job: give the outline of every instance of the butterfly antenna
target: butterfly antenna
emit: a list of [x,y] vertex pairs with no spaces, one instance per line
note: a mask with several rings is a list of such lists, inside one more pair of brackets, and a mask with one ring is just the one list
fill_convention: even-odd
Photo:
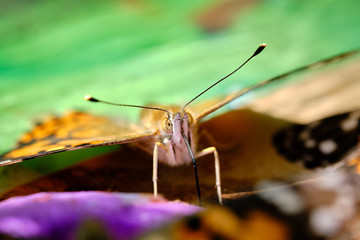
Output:
[[138,105],[120,104],[109,102],[101,100],[100,100],[89,95],[86,95],[84,98],[84,100],[92,102],[98,102],[113,105],[117,106],[132,107],[145,109],[156,110],[162,111],[167,113],[168,116],[170,116],[170,114],[167,110],[155,107],[143,106]]
[[329,64],[329,63],[345,59],[354,55],[360,53],[360,49],[357,49],[343,53],[324,59],[315,62],[295,69],[258,83],[254,85],[234,93],[234,94],[230,95],[221,101],[207,109],[198,115],[197,114],[197,119],[199,120],[227,104],[240,97],[250,92],[255,89],[265,86],[273,82],[275,82],[285,78],[291,75],[302,72],[309,69],[316,68],[316,67]]
[[206,92],[224,80],[235,73],[236,72],[241,68],[254,57],[263,51],[263,50],[267,45],[268,44],[264,43],[260,45],[252,55],[246,61],[233,71],[213,84],[209,87],[203,91],[187,103],[182,107],[181,112],[191,103]]

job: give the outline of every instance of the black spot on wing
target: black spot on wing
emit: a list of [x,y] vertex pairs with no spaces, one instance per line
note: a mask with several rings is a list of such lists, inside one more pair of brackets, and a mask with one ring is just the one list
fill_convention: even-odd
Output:
[[194,216],[190,216],[185,218],[185,222],[187,226],[191,231],[195,231],[199,230],[202,224],[201,220],[202,219],[198,217],[200,216],[195,215]]
[[358,126],[350,131],[345,131],[341,125],[344,120],[348,119],[351,113],[346,113],[326,118],[317,122],[311,123],[307,125],[293,125],[287,128],[281,130],[276,133],[273,138],[273,143],[279,153],[291,162],[302,162],[306,168],[314,168],[324,166],[338,162],[346,156],[359,142],[360,125],[359,118],[356,119]]

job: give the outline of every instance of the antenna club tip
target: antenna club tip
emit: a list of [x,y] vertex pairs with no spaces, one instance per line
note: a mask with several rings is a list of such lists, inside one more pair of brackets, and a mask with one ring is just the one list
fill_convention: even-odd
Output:
[[85,100],[89,101],[92,97],[89,95],[85,95],[84,97],[84,101]]
[[257,49],[254,53],[253,56],[255,56],[262,52],[263,50],[267,45],[266,43],[262,43]]
[[85,95],[87,96],[84,96],[84,100],[88,101],[97,102],[98,102],[98,100],[89,95]]

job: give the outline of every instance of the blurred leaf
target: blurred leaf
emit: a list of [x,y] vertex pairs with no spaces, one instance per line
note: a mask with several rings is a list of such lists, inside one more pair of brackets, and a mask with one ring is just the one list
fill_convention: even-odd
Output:
[[[357,23],[359,2],[354,0],[338,1],[332,0],[324,4],[320,1],[283,1],[269,0],[250,5],[244,10],[240,7],[234,9],[232,20],[229,24],[215,33],[209,33],[204,23],[199,20],[210,11],[221,11],[220,2],[214,1],[117,1],[31,1],[2,1],[0,28],[1,41],[0,46],[0,117],[0,149],[4,151],[12,147],[17,137],[32,126],[31,119],[39,119],[50,113],[59,113],[71,109],[80,108],[99,113],[126,116],[136,119],[137,109],[117,109],[107,106],[96,106],[83,101],[82,96],[90,94],[118,102],[138,104],[144,104],[148,102],[175,103],[182,103],[198,93],[212,82],[218,79],[230,71],[244,59],[262,42],[269,42],[269,47],[255,62],[250,64],[239,74],[207,94],[204,98],[210,98],[217,94],[225,94],[234,89],[238,89],[252,82],[258,81],[318,59],[358,47],[359,32]],[[213,22],[223,21],[220,14],[214,18]]]

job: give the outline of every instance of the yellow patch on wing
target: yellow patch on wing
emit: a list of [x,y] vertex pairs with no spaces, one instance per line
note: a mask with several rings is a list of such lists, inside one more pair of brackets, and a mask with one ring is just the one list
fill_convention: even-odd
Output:
[[65,146],[59,146],[55,147],[47,149],[47,151],[51,152],[52,151],[56,151],[60,150],[65,149]]
[[16,147],[12,150],[0,156],[0,165],[6,165],[28,159],[59,152],[83,148],[124,143],[152,137],[153,133],[144,131],[140,131],[130,128],[129,124],[120,124],[108,118],[88,114],[81,112],[72,112],[59,118],[55,117],[51,118],[44,122],[35,126],[31,131],[23,135],[18,142]]

